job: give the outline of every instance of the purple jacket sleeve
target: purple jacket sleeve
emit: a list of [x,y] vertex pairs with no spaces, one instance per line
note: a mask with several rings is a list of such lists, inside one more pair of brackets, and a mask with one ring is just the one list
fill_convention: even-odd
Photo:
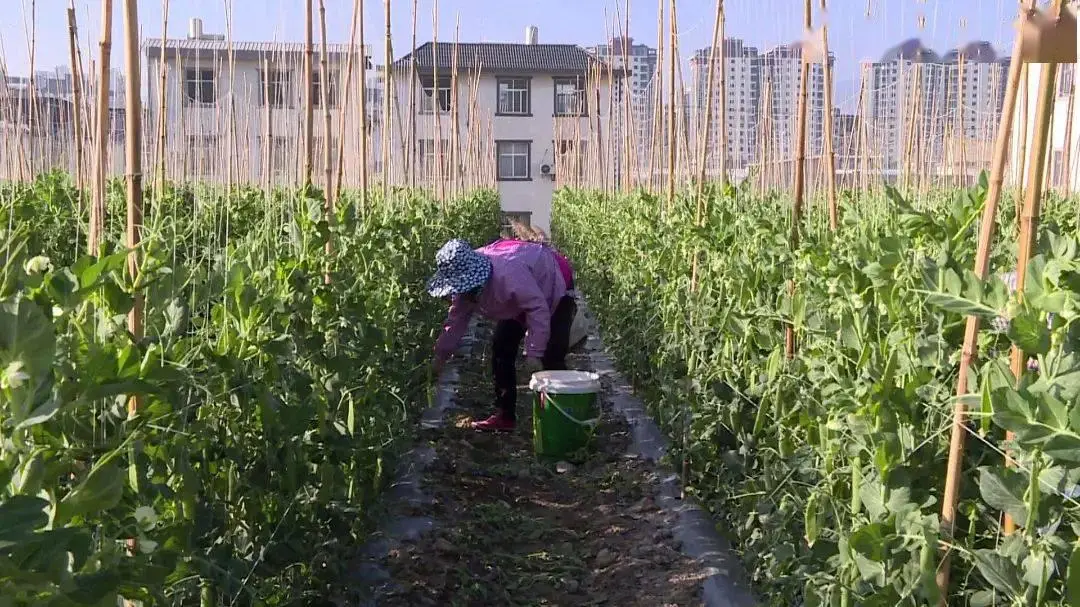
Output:
[[467,328],[475,306],[473,302],[464,300],[459,297],[455,297],[450,307],[449,312],[442,331],[435,344],[435,353],[442,357],[449,357],[457,347]]
[[524,312],[527,331],[525,349],[526,356],[539,358],[543,356],[546,349],[550,334],[551,311],[546,299],[535,281],[530,279],[521,282],[515,286],[514,297],[520,309]]

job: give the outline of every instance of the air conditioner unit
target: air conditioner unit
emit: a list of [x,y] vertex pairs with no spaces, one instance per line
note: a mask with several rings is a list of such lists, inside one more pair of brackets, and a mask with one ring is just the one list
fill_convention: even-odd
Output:
[[555,168],[553,164],[543,164],[540,168],[541,175],[547,178],[554,180],[555,176]]

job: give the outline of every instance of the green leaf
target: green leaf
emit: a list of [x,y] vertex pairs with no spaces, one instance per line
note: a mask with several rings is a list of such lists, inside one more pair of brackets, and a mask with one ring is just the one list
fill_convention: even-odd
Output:
[[48,517],[47,510],[49,502],[39,497],[26,495],[17,495],[6,498],[0,505],[0,547],[6,542],[16,541],[48,525]]
[[61,402],[59,397],[55,395],[51,395],[46,401],[35,409],[24,419],[17,424],[15,429],[19,430],[43,423],[51,419],[58,412]]
[[83,515],[90,512],[107,510],[119,503],[123,493],[125,475],[123,469],[113,461],[97,464],[90,472],[85,480],[62,500],[58,506],[56,518],[66,523],[74,517]]
[[953,294],[942,292],[925,292],[927,305],[966,316],[973,315],[988,320],[996,318],[999,314],[997,310],[977,301],[966,298],[958,294]]
[[1073,547],[1071,555],[1069,559],[1065,588],[1065,605],[1080,607],[1080,543],[1076,543]]
[[883,562],[886,555],[886,544],[888,536],[888,530],[883,523],[873,523],[863,526],[854,532],[850,538],[850,547],[858,553],[875,562]]
[[1051,343],[1049,329],[1039,313],[1027,308],[1024,312],[1011,319],[1007,333],[1010,340],[1023,351],[1028,354],[1042,355],[1049,352]]
[[994,588],[1013,597],[1021,594],[1022,584],[1017,566],[1009,560],[992,550],[986,549],[980,549],[975,552],[975,563],[979,571]]
[[[1023,526],[1027,518],[1027,508],[1023,497],[1026,481],[1018,474],[1010,470],[999,470],[989,467],[980,467],[979,487],[982,498],[986,503],[996,509],[1007,513],[1014,518],[1019,525]],[[998,473],[1004,473],[1004,477]]]
[[29,376],[30,386],[37,386],[52,369],[55,348],[55,341],[52,325],[40,307],[33,302],[20,297],[15,297],[0,301],[0,354],[6,362],[21,362],[21,371]]
[[1053,574],[1054,566],[1053,558],[1038,549],[1028,554],[1023,561],[1023,570],[1024,568],[1023,580],[1032,586],[1037,587],[1043,584],[1045,580],[1049,580]]

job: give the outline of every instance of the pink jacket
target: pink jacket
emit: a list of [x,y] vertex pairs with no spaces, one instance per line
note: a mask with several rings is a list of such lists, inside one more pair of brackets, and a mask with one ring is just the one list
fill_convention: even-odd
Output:
[[[543,244],[555,257],[560,270],[568,289],[574,289],[574,276],[573,271],[568,259],[557,250],[549,245]],[[489,245],[487,245],[495,250],[509,246],[514,246],[514,243],[529,242],[516,239],[501,239]]]
[[477,252],[488,257],[492,263],[492,275],[475,303],[454,296],[442,333],[436,341],[435,350],[439,356],[448,356],[457,348],[473,313],[478,311],[485,316],[497,320],[519,319],[526,327],[525,351],[527,356],[541,357],[546,349],[550,333],[550,322],[553,311],[566,292],[566,283],[559,264],[549,248],[536,243],[503,240],[478,249]]

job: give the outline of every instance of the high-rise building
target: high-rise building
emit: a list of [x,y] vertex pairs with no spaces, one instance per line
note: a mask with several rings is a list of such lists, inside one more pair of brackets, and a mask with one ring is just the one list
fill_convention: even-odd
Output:
[[[615,90],[620,95],[625,91],[629,98],[630,115],[629,120],[634,140],[639,148],[638,159],[644,159],[646,155],[639,152],[650,149],[656,103],[654,81],[658,66],[658,54],[656,49],[643,44],[634,44],[633,38],[624,36],[610,39],[608,43],[585,49],[598,59],[618,71],[625,70],[625,76]],[[621,115],[625,108],[624,101],[620,97],[613,111]],[[613,120],[613,129],[623,129],[623,120]]]
[[[759,109],[762,86],[762,61],[757,48],[745,45],[742,39],[728,38],[723,41],[724,116],[720,116],[720,66],[712,61],[712,48],[698,50],[690,60],[694,79],[696,119],[697,128],[704,128],[705,109],[710,100],[712,105],[709,132],[707,166],[708,172],[718,171],[720,159],[717,153],[721,135],[720,120],[724,121],[726,128],[726,168],[730,170],[743,169],[755,161],[758,147]],[[709,86],[710,66],[715,66],[712,76],[713,86],[710,94]],[[716,61],[721,59],[718,51]]]
[[[784,161],[795,159],[797,143],[797,122],[802,60],[802,45],[797,43],[775,47],[761,55],[762,91],[767,85],[770,89],[768,103],[771,125],[770,141],[766,142],[774,158]],[[825,82],[823,64],[815,62],[811,64],[807,89],[807,135],[806,156],[819,155],[823,148],[824,118],[824,98]],[[831,53],[828,59],[834,65],[834,57]]]

